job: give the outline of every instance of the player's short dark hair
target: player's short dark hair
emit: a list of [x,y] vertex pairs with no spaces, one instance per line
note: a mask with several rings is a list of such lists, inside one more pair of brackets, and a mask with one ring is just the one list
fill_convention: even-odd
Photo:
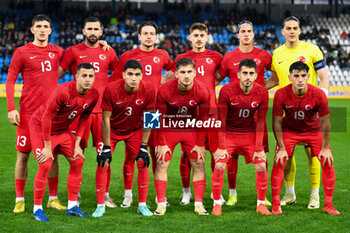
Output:
[[124,70],[125,72],[128,68],[135,69],[140,69],[142,72],[142,66],[140,62],[136,60],[132,59],[128,60],[124,65]]
[[208,28],[205,24],[201,23],[197,23],[199,22],[192,24],[190,28],[190,32],[191,34],[194,30],[205,31],[208,35]]
[[146,26],[151,26],[155,28],[156,33],[157,35],[159,30],[157,24],[155,22],[151,21],[145,21],[142,23],[141,24],[138,29],[138,34],[141,34],[142,28]]
[[286,18],[283,20],[283,27],[284,27],[286,22],[290,21],[294,21],[298,22],[299,27],[300,26],[300,22],[298,18],[294,16],[290,16]]
[[195,70],[195,64],[194,60],[190,59],[192,58],[183,57],[185,58],[180,58],[176,63],[176,70],[177,70],[182,66],[192,65]]
[[43,14],[39,14],[35,16],[34,16],[32,20],[32,26],[34,26],[35,22],[44,21],[50,22],[49,23],[51,26],[51,20],[47,15]]
[[248,20],[244,20],[240,22],[237,26],[237,31],[239,34],[240,29],[243,24],[247,24],[251,26],[252,26],[254,32],[254,28],[253,23]]
[[85,69],[93,69],[95,72],[93,65],[89,63],[82,63],[78,65],[77,68],[77,74],[82,68]]
[[242,59],[240,62],[239,67],[239,71],[241,71],[241,69],[244,65],[244,67],[252,68],[256,69],[254,70],[257,71],[257,66],[256,62],[252,59]]
[[306,70],[307,74],[309,70],[309,68],[307,64],[300,61],[296,61],[298,62],[294,62],[293,65],[292,63],[289,69],[289,72],[292,73],[294,69],[295,70],[299,71]]
[[91,16],[89,17],[84,20],[84,25],[83,26],[85,29],[86,24],[90,22],[99,22],[102,29],[102,24],[99,18],[98,18],[94,16]]

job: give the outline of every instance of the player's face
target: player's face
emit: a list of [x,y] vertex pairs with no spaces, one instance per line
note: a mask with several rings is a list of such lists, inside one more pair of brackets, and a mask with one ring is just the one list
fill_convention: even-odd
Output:
[[286,41],[291,42],[295,42],[299,40],[299,36],[301,32],[300,27],[298,22],[293,20],[291,20],[286,22],[282,30],[282,33],[283,35],[286,39]]
[[239,72],[238,73],[238,77],[240,80],[241,86],[248,88],[252,86],[254,81],[255,81],[257,77],[257,73],[255,69],[256,68],[243,66]]
[[91,88],[94,82],[95,78],[95,73],[94,69],[89,69],[81,68],[76,75],[77,87],[79,93],[79,90],[85,92]]
[[254,30],[252,26],[248,24],[245,24],[241,25],[240,29],[237,35],[238,38],[240,42],[240,44],[247,45],[249,45],[253,43],[254,35]]
[[144,26],[143,28],[142,26],[141,32],[138,36],[138,38],[141,42],[141,45],[147,47],[153,47],[157,39],[156,29],[152,26]]
[[87,22],[84,28],[83,29],[83,33],[86,39],[89,43],[93,44],[97,43],[99,39],[102,35],[102,31],[101,26],[99,22]]
[[194,79],[196,75],[196,71],[194,67],[190,64],[185,66],[180,66],[177,71],[176,69],[175,75],[178,80],[179,86],[186,89],[187,87],[192,86],[193,82]]
[[128,68],[122,73],[123,77],[125,80],[126,89],[128,90],[137,89],[142,78],[142,73],[141,69]]
[[31,32],[33,33],[34,37],[35,40],[39,40],[41,42],[48,41],[48,38],[52,31],[51,27],[49,22],[44,20],[45,21],[36,21],[32,27],[31,28]]
[[199,49],[200,49],[204,48],[208,40],[208,33],[207,35],[206,31],[202,31],[197,29],[193,31],[192,32],[189,36],[189,39],[191,43],[192,47]]
[[307,81],[308,81],[310,75],[308,74],[306,70],[293,70],[292,73],[289,74],[289,79],[292,83],[294,89],[297,90],[303,90],[305,89],[307,85]]

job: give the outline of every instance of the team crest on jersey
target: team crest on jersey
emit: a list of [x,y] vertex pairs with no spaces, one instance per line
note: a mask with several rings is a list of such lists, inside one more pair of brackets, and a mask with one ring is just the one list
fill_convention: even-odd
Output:
[[134,102],[138,105],[144,104],[142,103],[144,102],[140,99],[138,99]]
[[209,58],[206,58],[206,61],[208,64],[212,64],[213,63],[213,59]]
[[51,52],[47,55],[52,59],[54,59],[55,58],[55,54]]
[[256,108],[260,105],[258,103],[254,101],[255,102],[252,102],[251,106],[252,108]]
[[87,109],[89,106],[86,102],[83,106],[83,109]]
[[312,106],[308,104],[308,105],[305,106],[305,110],[311,110],[313,107]]
[[100,54],[99,57],[99,58],[104,61],[108,58],[103,54]]
[[300,61],[304,63],[305,63],[306,59],[305,57],[301,56],[298,58],[298,61]]
[[198,103],[194,100],[190,100],[189,103],[190,106],[194,106]]
[[260,59],[254,59],[254,60],[258,66],[259,64],[260,66],[261,60]]
[[154,57],[153,60],[156,64],[160,63],[160,58],[158,57]]

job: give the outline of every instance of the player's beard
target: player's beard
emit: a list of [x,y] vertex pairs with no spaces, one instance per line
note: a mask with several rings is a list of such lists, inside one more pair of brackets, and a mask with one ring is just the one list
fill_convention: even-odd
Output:
[[91,37],[93,37],[91,36],[89,37],[87,37],[86,40],[91,44],[96,44],[99,40],[100,37],[94,36],[93,40]]

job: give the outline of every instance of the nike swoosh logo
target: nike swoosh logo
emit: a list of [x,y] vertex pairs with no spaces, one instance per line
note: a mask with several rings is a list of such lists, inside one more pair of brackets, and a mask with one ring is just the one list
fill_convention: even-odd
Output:
[[231,105],[238,105],[240,103],[231,103]]
[[285,61],[282,61],[278,62],[278,64],[280,64],[284,62]]
[[104,188],[99,188],[101,189],[97,189],[96,192],[98,192],[102,190]]
[[36,191],[41,191],[46,190],[44,188],[40,189],[36,188]]
[[261,187],[262,190],[263,188],[263,190],[268,188],[266,187]]
[[178,102],[169,102],[170,105],[173,105],[177,103]]
[[84,58],[88,56],[86,56],[79,56],[79,58]]
[[284,106],[287,108],[291,108],[295,105],[290,105],[292,106]]
[[234,66],[241,64],[239,63],[234,63]]
[[121,104],[125,101],[120,101],[122,102],[116,102],[117,105]]
[[72,107],[74,105],[70,105],[66,104],[66,107]]
[[30,56],[30,59],[33,59],[37,57],[38,56]]

